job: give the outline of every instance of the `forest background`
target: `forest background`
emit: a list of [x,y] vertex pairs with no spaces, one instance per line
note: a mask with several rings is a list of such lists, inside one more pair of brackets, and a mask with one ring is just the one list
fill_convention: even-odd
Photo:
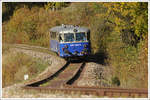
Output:
[[92,54],[97,55],[98,58],[104,62],[102,63],[107,65],[112,66],[113,72],[113,76],[112,80],[119,80],[122,87],[126,87],[147,88],[148,86],[148,2],[133,2],[105,3],[101,2],[85,3],[87,2],[81,3],[59,2],[37,2],[39,3],[33,2],[24,3],[22,2],[2,2],[2,43],[19,43],[36,45],[45,47],[49,48],[49,34],[48,30],[53,27],[58,25],[65,24],[70,24],[89,27],[91,31],[91,44]]

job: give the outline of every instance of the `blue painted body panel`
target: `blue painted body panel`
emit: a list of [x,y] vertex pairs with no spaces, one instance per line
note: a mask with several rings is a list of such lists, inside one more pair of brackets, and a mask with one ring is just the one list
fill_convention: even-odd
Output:
[[63,57],[71,57],[72,55],[64,53],[63,49],[61,48],[63,48],[67,45],[68,46],[67,50],[74,55],[75,55],[75,51],[79,52],[78,53],[77,56],[83,56],[83,54],[81,54],[81,53],[84,48],[85,43],[87,45],[86,50],[87,48],[88,53],[90,53],[90,47],[89,42],[81,42],[79,43],[64,43],[60,44],[60,56]]
[[[50,49],[53,51],[58,53],[60,55],[58,56],[65,57],[72,57],[73,55],[78,56],[84,56],[84,55],[80,53],[85,49],[84,45],[86,44],[87,45],[86,49],[89,55],[91,51],[90,50],[90,46],[89,42],[81,42],[75,43],[77,42],[71,43],[59,43],[58,41],[54,40],[50,40]],[[68,54],[63,51],[63,47],[64,49],[66,45],[68,46],[67,50],[72,54]],[[75,51],[79,52],[75,55]]]

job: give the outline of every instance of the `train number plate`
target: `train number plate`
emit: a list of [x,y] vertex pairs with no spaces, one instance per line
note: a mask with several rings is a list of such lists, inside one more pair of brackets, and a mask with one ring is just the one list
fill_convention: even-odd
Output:
[[81,44],[72,44],[69,46],[81,46]]

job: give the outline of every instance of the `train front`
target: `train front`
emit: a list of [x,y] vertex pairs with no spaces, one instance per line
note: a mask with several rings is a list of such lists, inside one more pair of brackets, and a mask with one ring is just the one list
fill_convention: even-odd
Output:
[[75,29],[71,32],[65,32],[62,34],[60,34],[60,40],[64,41],[62,42],[60,42],[60,56],[66,58],[78,58],[85,57],[90,54],[90,45],[89,34],[89,30],[84,30],[83,32],[83,28],[81,32],[79,28],[78,30],[76,29]]

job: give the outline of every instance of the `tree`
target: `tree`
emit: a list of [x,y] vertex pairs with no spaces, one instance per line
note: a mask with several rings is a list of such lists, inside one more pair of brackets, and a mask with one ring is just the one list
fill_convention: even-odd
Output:
[[48,2],[48,3],[44,5],[46,10],[50,9],[53,10],[57,10],[63,8],[61,7],[65,7],[69,4],[65,2]]
[[[124,42],[130,45],[136,46],[140,39],[144,39],[146,35],[147,37],[148,31],[148,3],[143,2],[131,3],[127,3],[121,2],[123,3],[104,3],[104,5],[107,9],[107,15],[110,15],[115,16],[114,19],[113,23],[117,24],[116,25],[115,30],[121,33],[122,33],[122,38],[123,42]],[[127,41],[129,42],[126,42]]]

